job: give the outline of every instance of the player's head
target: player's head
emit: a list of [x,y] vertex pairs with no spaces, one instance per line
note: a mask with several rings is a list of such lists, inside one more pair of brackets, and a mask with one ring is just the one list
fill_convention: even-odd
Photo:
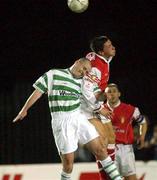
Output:
[[83,57],[84,58],[81,58],[75,61],[74,66],[73,64],[72,70],[71,70],[74,77],[77,78],[81,78],[91,71],[91,63],[87,58]]
[[106,97],[108,102],[110,103],[108,104],[116,104],[119,100],[120,96],[120,92],[118,86],[116,84],[112,83],[108,84],[105,90]]
[[91,41],[90,46],[91,50],[96,53],[102,56],[107,58],[112,57],[114,57],[116,52],[115,48],[112,44],[111,40],[106,36],[99,36],[97,37],[96,37]]

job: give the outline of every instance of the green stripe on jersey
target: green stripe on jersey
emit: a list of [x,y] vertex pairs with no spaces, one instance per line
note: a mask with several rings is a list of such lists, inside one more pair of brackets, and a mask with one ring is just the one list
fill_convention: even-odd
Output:
[[50,95],[48,98],[49,101],[57,101],[57,100],[61,101],[65,100],[63,101],[71,100],[69,101],[74,100],[78,100],[78,97],[69,96],[63,95],[65,96],[57,95]]
[[40,82],[36,82],[35,85],[36,86],[44,92],[47,92],[47,88],[42,84]]
[[44,79],[44,80],[47,87],[48,87],[48,79],[46,73],[41,77]]
[[54,80],[58,80],[70,82],[80,87],[81,87],[81,84],[79,83],[77,83],[73,80],[66,77],[64,77],[59,75],[55,75],[53,76]]
[[56,106],[50,107],[50,111],[51,113],[61,111],[65,112],[70,111],[77,109],[80,105],[80,103],[75,104],[70,106]]

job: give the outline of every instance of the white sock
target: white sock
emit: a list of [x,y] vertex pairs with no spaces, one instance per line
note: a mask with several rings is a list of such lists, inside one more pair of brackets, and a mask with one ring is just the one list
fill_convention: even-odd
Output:
[[115,149],[115,144],[108,144],[107,147],[107,149]]
[[63,171],[62,170],[61,176],[61,180],[71,180],[71,173],[67,173]]
[[101,161],[100,161],[103,167],[104,171],[108,174],[111,179],[112,180],[122,180],[122,179],[118,171],[116,166],[110,157],[108,156],[107,158]]

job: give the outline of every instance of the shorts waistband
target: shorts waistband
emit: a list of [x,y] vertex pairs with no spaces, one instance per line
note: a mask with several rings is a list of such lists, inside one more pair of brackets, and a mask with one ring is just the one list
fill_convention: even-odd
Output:
[[131,144],[119,143],[116,143],[116,145],[133,145]]

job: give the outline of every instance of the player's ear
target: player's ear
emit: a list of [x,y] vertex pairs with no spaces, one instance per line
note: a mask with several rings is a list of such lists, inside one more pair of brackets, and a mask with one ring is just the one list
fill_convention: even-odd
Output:
[[118,95],[119,93],[119,97],[121,97],[121,93],[119,91]]

